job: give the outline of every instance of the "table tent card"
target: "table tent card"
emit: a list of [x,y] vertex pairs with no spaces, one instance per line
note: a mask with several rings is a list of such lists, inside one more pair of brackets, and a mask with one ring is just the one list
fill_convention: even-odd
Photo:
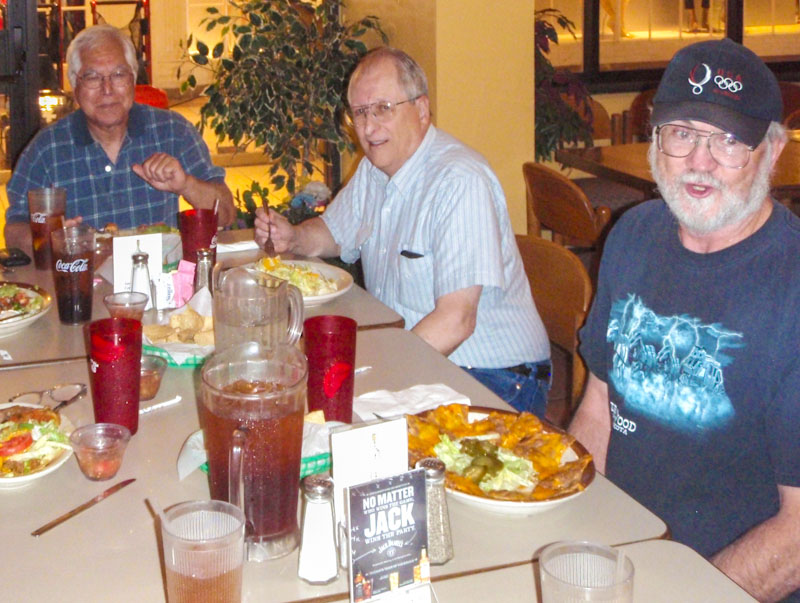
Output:
[[419,588],[430,583],[430,566],[426,551],[427,541],[425,484],[424,470],[418,469],[347,488],[347,507],[349,544],[349,572],[351,601],[356,602],[379,600],[384,601],[431,602],[431,587]]

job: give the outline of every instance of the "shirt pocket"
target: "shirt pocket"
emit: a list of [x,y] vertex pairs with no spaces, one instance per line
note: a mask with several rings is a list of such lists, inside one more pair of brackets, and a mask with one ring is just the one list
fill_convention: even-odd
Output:
[[401,244],[396,251],[398,255],[399,276],[398,283],[398,299],[401,305],[423,315],[432,311],[435,303],[434,294],[434,269],[432,252],[417,245],[411,244]]

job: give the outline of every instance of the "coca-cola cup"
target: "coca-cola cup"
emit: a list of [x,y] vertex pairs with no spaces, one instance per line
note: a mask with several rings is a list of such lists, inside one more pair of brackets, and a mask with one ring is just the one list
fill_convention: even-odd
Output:
[[326,421],[352,422],[354,383],[354,371],[357,323],[353,320],[344,316],[324,315],[306,319],[304,323],[304,337],[305,351],[308,362],[308,387],[307,398],[309,411],[323,410]]
[[89,359],[90,377],[95,423],[113,423],[127,427],[133,435],[138,428],[142,342],[142,323],[137,320],[125,318],[109,318],[95,321],[89,324]]
[[52,266],[60,321],[65,324],[77,324],[90,321],[92,312],[94,240],[94,231],[87,225],[82,224],[54,230],[51,234],[53,257]]
[[179,212],[179,228],[181,236],[183,259],[190,262],[197,263],[197,250],[203,248],[209,248],[212,252],[211,264],[216,263],[216,254],[218,219],[217,213],[210,209],[192,209]]
[[27,192],[28,199],[34,263],[37,269],[50,269],[52,264],[51,245],[50,235],[53,230],[60,229],[63,225],[66,206],[66,191],[62,188],[53,187],[49,188],[32,189]]

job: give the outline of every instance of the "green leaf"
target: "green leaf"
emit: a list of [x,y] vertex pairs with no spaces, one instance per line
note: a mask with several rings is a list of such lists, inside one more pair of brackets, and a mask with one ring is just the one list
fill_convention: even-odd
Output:
[[196,46],[197,50],[197,52],[201,55],[207,57],[209,53],[209,49],[207,45],[201,41],[199,39]]
[[187,82],[189,86],[193,88],[197,86],[196,76],[195,78],[194,74],[190,74],[187,79],[186,82]]
[[207,57],[200,54],[193,54],[192,56],[192,60],[198,65],[207,65],[208,61]]
[[221,57],[222,54],[224,49],[224,45],[221,41],[214,46],[212,53],[213,58],[217,59],[217,58]]

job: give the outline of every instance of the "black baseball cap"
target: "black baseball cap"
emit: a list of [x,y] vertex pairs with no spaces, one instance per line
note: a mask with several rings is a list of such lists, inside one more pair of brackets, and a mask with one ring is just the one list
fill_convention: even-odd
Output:
[[771,121],[782,121],[783,103],[778,83],[773,73],[755,53],[730,39],[726,38],[692,44],[678,51],[667,66],[654,97],[651,124],[656,126],[675,120],[696,120],[706,122],[734,135],[739,140],[753,147],[761,143]]

